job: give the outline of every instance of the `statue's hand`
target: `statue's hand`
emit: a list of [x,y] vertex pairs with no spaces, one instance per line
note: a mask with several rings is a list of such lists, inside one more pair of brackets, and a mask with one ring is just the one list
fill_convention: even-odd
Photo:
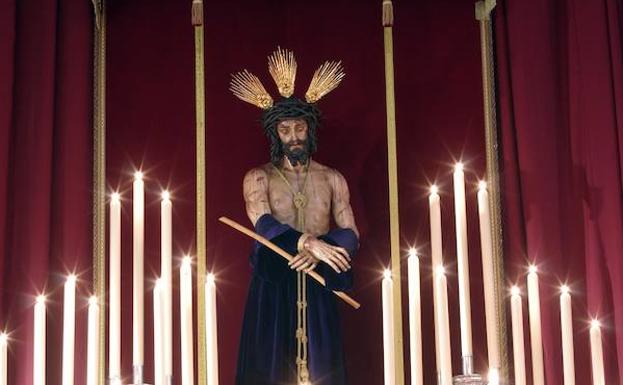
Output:
[[307,251],[303,251],[295,256],[289,263],[290,269],[296,269],[296,271],[304,271],[306,274],[315,269],[320,260],[317,259]]
[[310,235],[304,242],[304,250],[306,251],[318,260],[324,262],[334,269],[338,273],[347,271],[351,268],[350,263],[351,258],[345,248],[333,246]]

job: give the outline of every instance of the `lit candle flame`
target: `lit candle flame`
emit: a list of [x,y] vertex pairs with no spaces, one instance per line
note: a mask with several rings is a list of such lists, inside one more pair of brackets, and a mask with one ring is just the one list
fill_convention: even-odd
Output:
[[435,272],[437,276],[445,275],[445,269],[443,265],[440,265],[435,268]]
[[536,265],[533,264],[529,266],[529,273],[537,273],[538,271],[538,269]]
[[521,291],[519,287],[515,285],[511,287],[511,294],[514,295],[520,295],[521,293]]
[[170,192],[166,190],[162,192],[162,200],[166,201],[170,200]]
[[438,194],[438,186],[434,184],[430,187],[430,192],[432,195],[437,194]]
[[383,275],[384,279],[389,279],[393,278],[391,276],[391,270],[387,269],[385,269]]
[[570,288],[565,284],[566,285],[562,285],[560,289],[561,293],[565,294],[569,294],[570,292]]
[[136,180],[142,180],[144,175],[143,172],[139,171],[136,171],[134,174],[135,181]]
[[482,191],[482,190],[486,190],[487,188],[487,182],[483,180],[479,181],[478,185],[478,189]]
[[463,163],[461,162],[457,162],[455,165],[455,171],[463,171],[464,167]]
[[207,276],[207,281],[210,283],[214,283],[215,281],[215,275],[213,273],[209,273]]

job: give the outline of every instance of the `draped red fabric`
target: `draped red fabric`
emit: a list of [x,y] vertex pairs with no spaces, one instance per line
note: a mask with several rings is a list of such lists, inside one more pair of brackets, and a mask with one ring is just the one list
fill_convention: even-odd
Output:
[[573,298],[576,383],[587,384],[591,379],[588,321],[598,317],[602,324],[607,384],[618,384],[623,376],[623,231],[622,183],[623,82],[621,2],[617,0],[582,1],[502,1],[496,19],[497,54],[499,77],[499,102],[501,131],[507,278],[525,289],[526,264],[533,262],[539,266],[545,371],[547,385],[562,385],[562,368],[558,292],[561,283],[570,284]]
[[91,186],[92,26],[92,11],[88,2],[75,0],[41,1],[1,1],[0,6],[0,281],[0,328],[10,332],[9,384],[32,384],[33,328],[33,305],[37,293],[47,294],[47,378],[49,384],[61,384],[62,285],[67,274],[73,272],[79,275],[76,309],[76,383],[85,382],[86,339],[79,337],[86,334],[86,300],[91,290]]

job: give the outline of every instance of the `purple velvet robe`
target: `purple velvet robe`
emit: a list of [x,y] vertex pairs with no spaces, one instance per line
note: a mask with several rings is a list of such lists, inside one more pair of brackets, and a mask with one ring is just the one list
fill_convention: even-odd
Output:
[[[296,315],[297,283],[296,272],[289,267],[286,260],[269,249],[256,242],[250,257],[253,272],[245,309],[239,351],[236,385],[296,385]],[[316,268],[317,272],[325,278],[328,287],[323,287],[311,278],[307,278],[307,301],[308,365],[311,383],[315,385],[347,385],[339,315],[336,297],[330,290],[349,290],[353,283],[352,271],[337,273],[322,261]],[[297,255],[297,243],[301,233],[279,222],[269,214],[265,214],[256,222],[256,232],[278,245],[292,255]],[[336,229],[319,238],[330,244],[344,247],[352,258],[358,249],[358,238],[351,229]]]

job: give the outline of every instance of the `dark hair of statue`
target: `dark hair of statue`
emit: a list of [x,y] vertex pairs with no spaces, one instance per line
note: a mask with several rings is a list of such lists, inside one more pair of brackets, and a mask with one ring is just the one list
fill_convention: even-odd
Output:
[[307,103],[295,97],[285,98],[278,102],[272,107],[264,112],[262,116],[261,122],[267,136],[270,140],[270,151],[271,163],[276,166],[279,166],[284,156],[284,153],[281,140],[277,131],[277,126],[280,121],[291,119],[304,119],[307,123],[308,127],[307,150],[310,155],[316,152],[317,146],[317,140],[316,131],[320,122],[320,112],[314,104]]

